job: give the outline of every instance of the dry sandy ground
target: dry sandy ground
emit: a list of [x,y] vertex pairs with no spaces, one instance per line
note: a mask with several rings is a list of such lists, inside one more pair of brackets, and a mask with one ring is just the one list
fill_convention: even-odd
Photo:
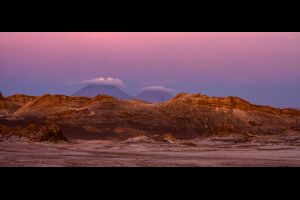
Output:
[[197,146],[193,147],[179,144],[174,144],[141,140],[133,141],[114,142],[110,141],[90,141],[74,140],[69,143],[49,144],[51,143],[35,143],[15,141],[0,141],[0,166],[7,166],[62,167],[88,166],[99,167],[145,167],[149,166],[154,167],[199,167],[208,167],[257,166],[277,166],[300,167],[300,142],[287,143],[282,141],[263,143],[259,142],[235,143],[230,140],[205,139],[203,140],[192,140]]

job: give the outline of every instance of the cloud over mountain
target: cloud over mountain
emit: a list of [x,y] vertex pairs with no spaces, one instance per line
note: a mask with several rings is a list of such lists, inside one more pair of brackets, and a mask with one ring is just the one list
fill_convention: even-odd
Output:
[[140,90],[145,91],[150,91],[148,90],[155,91],[162,91],[170,93],[175,93],[176,91],[170,88],[167,88],[163,86],[148,86],[143,88]]
[[104,85],[120,87],[125,87],[125,85],[121,79],[109,77],[99,77],[97,78],[96,78],[88,80],[84,80],[80,82],[81,84],[92,85]]

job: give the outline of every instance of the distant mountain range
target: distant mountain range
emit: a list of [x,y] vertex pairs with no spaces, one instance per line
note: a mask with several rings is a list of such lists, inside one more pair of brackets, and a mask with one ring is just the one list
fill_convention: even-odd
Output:
[[71,96],[95,97],[99,95],[106,95],[114,97],[122,100],[135,99],[139,99],[150,103],[154,103],[163,102],[172,98],[174,96],[173,95],[165,91],[151,89],[153,90],[145,90],[141,93],[135,97],[131,96],[118,87],[109,85],[89,85],[78,91]]

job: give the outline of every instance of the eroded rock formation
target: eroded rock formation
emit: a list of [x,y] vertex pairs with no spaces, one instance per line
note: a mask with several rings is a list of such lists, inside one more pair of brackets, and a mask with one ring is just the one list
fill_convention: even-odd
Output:
[[8,116],[10,120],[18,120],[39,119],[56,125],[62,128],[64,134],[72,137],[73,132],[77,136],[107,139],[114,138],[125,139],[129,137],[167,135],[179,139],[187,139],[205,136],[217,135],[240,134],[241,136],[266,134],[268,135],[279,134],[300,133],[299,129],[300,125],[300,111],[292,109],[281,109],[264,106],[255,105],[237,97],[210,97],[199,94],[190,94],[182,93],[165,102],[153,104],[137,100],[120,100],[109,96],[101,95],[93,98],[83,97],[71,97],[60,95],[46,95],[30,99],[27,102],[23,101],[24,105]]
[[31,141],[38,142],[46,142],[44,141],[50,142],[67,141],[66,137],[63,134],[59,126],[53,124],[51,125],[37,125],[31,123],[23,127],[19,126],[13,126],[1,125],[0,123],[0,137],[5,138],[16,138],[27,139]]

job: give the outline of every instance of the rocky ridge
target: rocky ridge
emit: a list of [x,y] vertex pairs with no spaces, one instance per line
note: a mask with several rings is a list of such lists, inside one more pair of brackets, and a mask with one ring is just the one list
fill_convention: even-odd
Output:
[[167,138],[175,137],[174,141],[184,139],[190,139],[200,137],[208,137],[214,135],[239,135],[243,138],[253,135],[270,135],[279,134],[300,133],[300,111],[295,109],[280,109],[267,106],[254,105],[238,97],[209,97],[205,95],[181,93],[175,97],[165,102],[153,104],[137,100],[121,100],[105,95],[99,95],[93,98],[85,97],[72,97],[61,95],[46,95],[22,101],[25,105],[13,112],[3,117],[7,120],[27,120],[34,119],[33,122],[38,119],[47,123],[54,124],[61,128],[62,132],[72,139],[72,134],[78,136],[105,139],[126,139],[132,137],[146,136],[159,138],[167,136]]

